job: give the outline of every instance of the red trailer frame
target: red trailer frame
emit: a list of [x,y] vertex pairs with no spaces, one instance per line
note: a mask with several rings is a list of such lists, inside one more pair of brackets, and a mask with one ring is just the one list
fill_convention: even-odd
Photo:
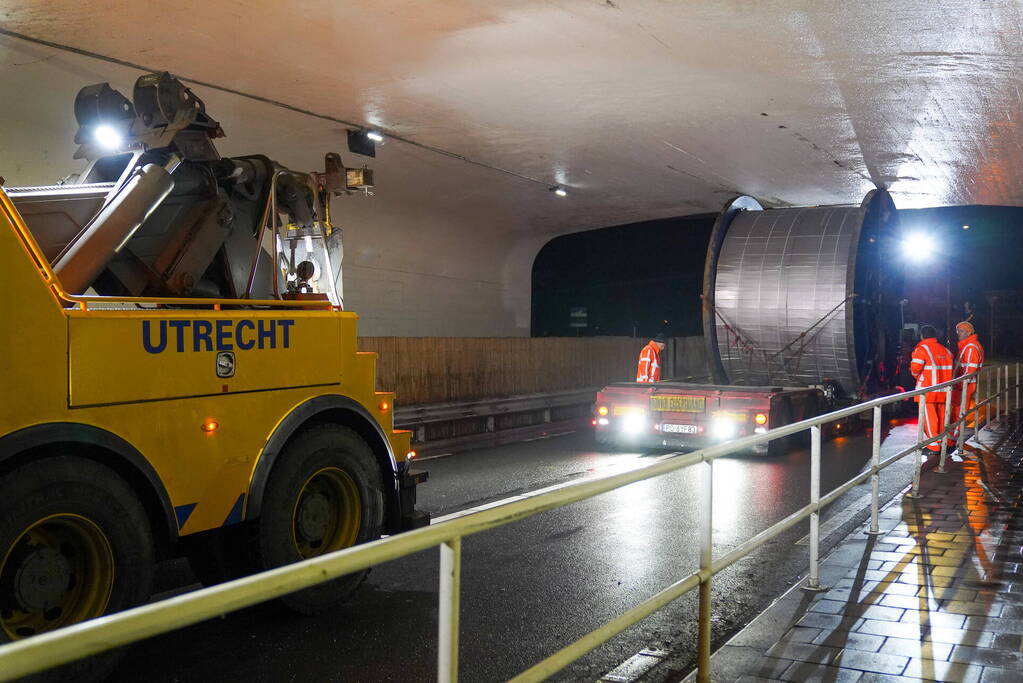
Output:
[[[775,428],[821,414],[825,407],[825,393],[821,388],[767,387],[748,387],[701,384],[668,381],[653,384],[626,382],[611,384],[597,393],[593,423],[598,444],[620,448],[656,449],[665,448],[696,449]],[[780,439],[754,448],[754,452],[776,455],[788,449],[787,439]]]

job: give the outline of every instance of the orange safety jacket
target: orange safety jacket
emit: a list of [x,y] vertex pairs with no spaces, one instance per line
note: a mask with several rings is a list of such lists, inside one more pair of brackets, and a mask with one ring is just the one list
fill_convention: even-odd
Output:
[[[920,341],[912,353],[910,371],[917,380],[916,389],[921,389],[933,386],[949,381],[953,378],[953,361],[951,352],[938,342],[936,338],[930,337]],[[927,403],[943,403],[945,399],[945,392],[940,390],[924,394]]]
[[658,347],[654,341],[650,341],[642,350],[639,357],[636,380],[636,382],[650,383],[659,382],[661,378],[660,351]]
[[[958,342],[958,348],[959,352],[956,362],[955,377],[959,377],[969,373],[973,373],[980,369],[983,365],[984,359],[984,352],[975,333]],[[967,386],[976,385],[976,378],[967,381]]]

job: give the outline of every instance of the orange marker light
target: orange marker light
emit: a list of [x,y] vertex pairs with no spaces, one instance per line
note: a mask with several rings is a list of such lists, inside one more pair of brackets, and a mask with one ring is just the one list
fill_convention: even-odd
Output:
[[754,416],[754,422],[758,425],[762,425],[766,424],[768,420],[768,416],[763,413],[756,413]]
[[211,434],[219,429],[219,424],[215,419],[209,418],[202,423],[201,428],[202,431],[207,434]]
[[607,406],[599,406],[597,410],[598,415],[603,416],[609,415],[608,414],[609,410]]
[[378,405],[380,411],[383,412],[387,412],[390,408],[390,403],[387,401],[381,401]]
[[417,456],[417,455],[416,451],[412,450],[408,452],[406,456],[406,460],[410,461],[414,460]]

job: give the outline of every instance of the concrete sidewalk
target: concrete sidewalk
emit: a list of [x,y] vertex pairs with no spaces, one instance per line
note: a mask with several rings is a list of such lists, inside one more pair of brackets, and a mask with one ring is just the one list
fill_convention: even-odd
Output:
[[849,535],[821,564],[821,582],[830,589],[816,594],[793,588],[713,655],[713,679],[716,683],[767,681],[831,681],[867,683],[930,680],[976,683],[1015,683],[1023,681],[1023,515],[1019,508],[1023,470],[1023,432],[1017,419],[1010,418],[987,428],[968,442],[962,462],[949,461],[945,475],[931,469],[923,473],[920,500],[898,495],[880,514],[881,536],[866,535],[866,525]]

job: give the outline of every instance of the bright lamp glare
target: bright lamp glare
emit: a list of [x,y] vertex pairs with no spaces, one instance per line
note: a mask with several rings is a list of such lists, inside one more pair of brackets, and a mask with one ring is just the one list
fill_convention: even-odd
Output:
[[729,439],[735,437],[738,431],[736,423],[732,420],[726,417],[715,417],[711,422],[711,427],[710,431],[715,438],[723,440]]
[[637,434],[642,430],[645,424],[645,417],[641,412],[627,414],[621,422],[621,427],[622,431],[628,434]]
[[94,132],[94,139],[99,145],[107,149],[112,150],[120,149],[123,139],[120,133],[112,127],[108,125],[99,125]]
[[934,252],[935,248],[935,242],[928,236],[921,233],[911,233],[902,241],[902,247],[904,255],[907,259],[914,261],[925,261],[930,259]]
[[379,132],[371,131],[366,134],[366,137],[374,142],[382,142],[384,138]]

